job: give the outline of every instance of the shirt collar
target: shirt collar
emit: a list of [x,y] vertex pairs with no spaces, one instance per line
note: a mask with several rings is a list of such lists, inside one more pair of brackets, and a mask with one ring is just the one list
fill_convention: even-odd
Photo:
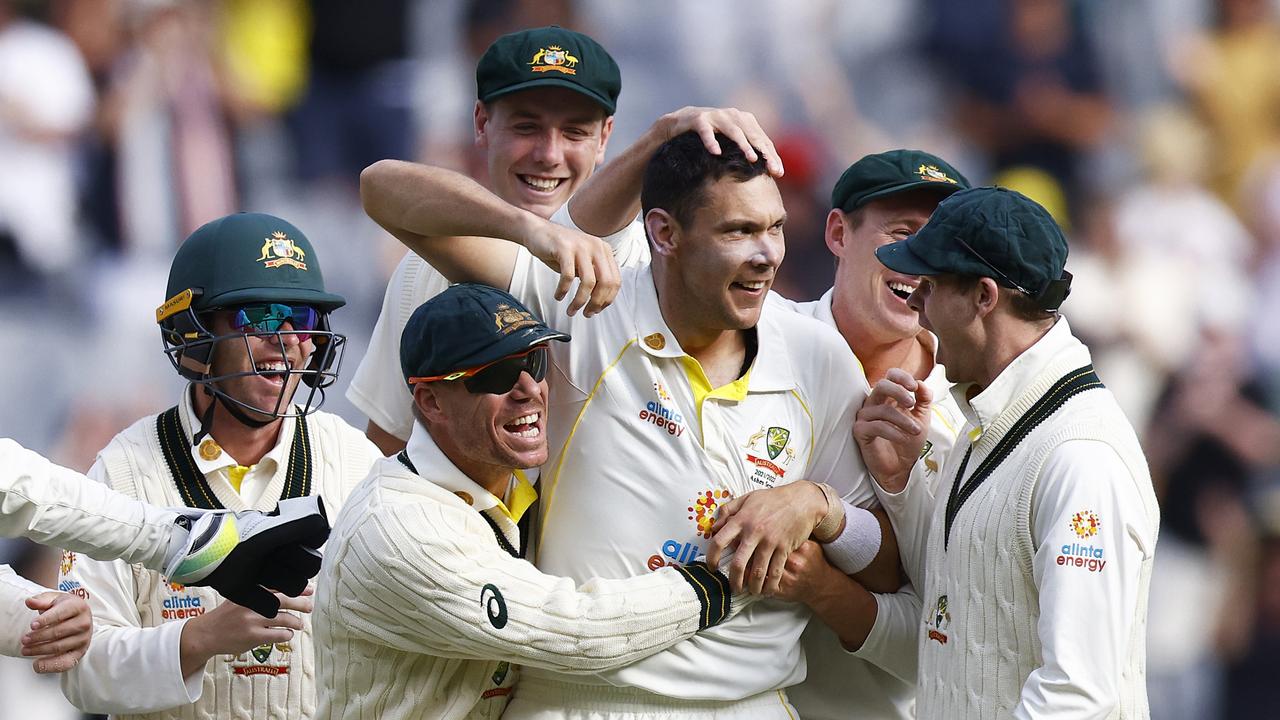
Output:
[[451,492],[478,511],[484,511],[496,508],[516,524],[537,498],[536,490],[521,470],[513,470],[512,480],[507,493],[510,503],[510,507],[461,471],[439,447],[421,422],[415,421],[406,449],[407,455],[422,478]]
[[[207,476],[221,470],[232,468],[240,464],[231,455],[220,447],[211,435],[206,435],[200,444],[190,449],[198,471]],[[296,418],[286,417],[283,421],[277,442],[254,466],[257,470],[274,472],[286,459],[291,445],[291,441]],[[194,410],[191,398],[191,393],[203,391],[197,386],[193,384],[189,390],[181,394],[179,417],[186,438],[192,438],[200,422]]]
[[[757,355],[747,373],[748,392],[786,391],[796,387],[795,375],[787,353],[787,343],[779,325],[781,312],[771,290],[764,304],[757,330]],[[647,266],[636,274],[636,303],[632,311],[635,322],[635,342],[645,352],[654,357],[665,358],[678,358],[687,356],[662,316],[651,266]],[[786,312],[783,317],[794,318],[794,313]]]
[[1083,352],[1082,362],[1089,362],[1088,351],[1072,334],[1065,317],[1059,317],[1052,328],[1035,343],[1006,366],[991,384],[971,399],[965,396],[974,383],[960,383],[953,386],[951,391],[956,402],[968,421],[973,427],[969,439],[974,441],[1012,404],[1021,396],[1027,385],[1034,381],[1051,363],[1062,359],[1064,354],[1076,355],[1079,351]]

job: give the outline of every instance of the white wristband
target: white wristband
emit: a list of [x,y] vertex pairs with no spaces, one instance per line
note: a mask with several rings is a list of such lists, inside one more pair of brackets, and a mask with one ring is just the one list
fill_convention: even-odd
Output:
[[871,512],[842,501],[845,507],[845,526],[841,534],[829,543],[821,545],[828,561],[847,574],[852,575],[866,568],[878,554],[882,540],[882,530],[878,519]]

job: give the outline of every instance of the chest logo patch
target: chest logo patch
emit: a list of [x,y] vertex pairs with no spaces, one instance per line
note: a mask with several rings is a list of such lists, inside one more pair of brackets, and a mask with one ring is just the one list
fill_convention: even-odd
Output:
[[287,642],[280,643],[267,643],[256,647],[245,653],[234,656],[230,663],[233,674],[243,676],[268,675],[273,676],[288,675],[292,650],[291,643]]
[[795,451],[789,444],[791,433],[789,429],[776,426],[760,426],[758,431],[749,436],[743,447],[748,451],[745,455],[746,461],[755,467],[749,479],[758,486],[772,487],[785,476],[786,468],[795,458]]
[[948,596],[944,594],[939,597],[926,619],[927,635],[929,639],[936,641],[942,645],[947,644],[949,638],[945,630],[951,620],[948,608]]
[[1081,539],[1086,539],[1094,537],[1100,528],[1100,521],[1096,515],[1090,510],[1084,510],[1073,515],[1070,522],[1070,527],[1077,537]]
[[718,490],[708,490],[696,496],[688,508],[689,514],[688,519],[694,521],[696,534],[708,540],[712,535],[712,527],[714,523],[718,506],[732,498],[732,494],[728,490],[720,489]]
[[641,420],[652,424],[674,437],[680,437],[687,428],[683,415],[675,409],[675,405],[672,397],[669,392],[661,382],[654,382],[652,386],[657,399],[648,401],[643,409],[639,411],[638,416]]

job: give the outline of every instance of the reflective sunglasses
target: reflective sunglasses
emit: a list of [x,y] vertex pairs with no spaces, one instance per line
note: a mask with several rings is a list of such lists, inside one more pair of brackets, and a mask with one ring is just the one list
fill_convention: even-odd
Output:
[[462,379],[467,390],[473,394],[504,394],[511,391],[519,379],[522,372],[527,372],[535,382],[540,382],[545,378],[548,366],[546,345],[538,345],[528,350],[501,358],[497,360],[475,368],[453,372],[445,375],[426,377],[410,377],[408,381],[412,385],[421,382],[449,381]]
[[315,330],[319,326],[320,314],[314,307],[306,305],[289,305],[278,303],[268,303],[242,306],[233,310],[232,324],[235,329],[243,333],[260,332],[276,332],[288,321],[300,342],[304,342],[310,338],[309,332]]

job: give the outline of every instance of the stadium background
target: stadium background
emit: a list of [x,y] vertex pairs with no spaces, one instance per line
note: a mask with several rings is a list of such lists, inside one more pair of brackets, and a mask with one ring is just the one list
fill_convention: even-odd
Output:
[[[361,213],[357,197],[357,172],[381,156],[423,160],[483,175],[483,164],[470,142],[474,59],[499,33],[553,22],[589,33],[607,47],[622,67],[623,87],[610,154],[618,153],[659,114],[687,104],[737,106],[755,112],[784,155],[788,250],[778,289],[797,300],[817,297],[830,283],[831,263],[821,237],[830,185],[861,154],[902,146],[927,149],[949,159],[975,182],[1008,184],[1043,202],[1070,231],[1075,288],[1063,311],[1092,346],[1100,372],[1142,432],[1164,514],[1149,616],[1148,672],[1153,719],[1258,718],[1274,713],[1270,689],[1280,647],[1280,246],[1280,3],[1275,0],[685,0],[0,0],[0,431],[68,466],[86,470],[99,446],[136,418],[171,405],[181,386],[162,354],[153,319],[175,243],[204,221],[237,209],[275,212],[302,227],[318,249],[329,285],[350,299],[334,324],[350,338],[342,372],[350,376],[364,351],[388,275],[403,251]],[[78,717],[57,692],[56,678],[34,676],[25,661],[0,658],[0,719]],[[51,584],[57,557],[22,543],[2,542],[0,558]],[[366,420],[344,400],[342,379],[325,406],[362,428]]]

